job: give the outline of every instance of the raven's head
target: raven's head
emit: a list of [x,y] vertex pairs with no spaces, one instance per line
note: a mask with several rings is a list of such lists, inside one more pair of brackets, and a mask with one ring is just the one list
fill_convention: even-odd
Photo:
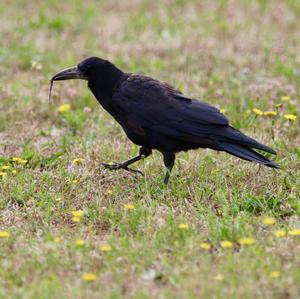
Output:
[[108,89],[112,88],[115,80],[123,73],[110,62],[106,60],[96,57],[89,57],[81,62],[76,66],[71,67],[63,70],[59,72],[52,77],[50,81],[49,100],[50,102],[51,92],[52,86],[54,81],[58,81],[74,79],[81,79],[89,81],[89,86],[99,85],[98,86],[99,89]]

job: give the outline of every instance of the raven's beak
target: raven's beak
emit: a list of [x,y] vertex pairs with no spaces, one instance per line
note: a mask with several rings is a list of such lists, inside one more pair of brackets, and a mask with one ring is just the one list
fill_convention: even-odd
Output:
[[74,79],[87,79],[79,69],[76,65],[75,67],[73,67],[63,70],[56,74],[51,78],[51,81],[56,81]]
[[82,79],[87,80],[87,77],[81,72],[77,66],[75,66],[61,71],[53,76],[50,81],[49,93],[48,98],[49,103],[50,103],[52,87],[54,81],[68,80],[73,79]]

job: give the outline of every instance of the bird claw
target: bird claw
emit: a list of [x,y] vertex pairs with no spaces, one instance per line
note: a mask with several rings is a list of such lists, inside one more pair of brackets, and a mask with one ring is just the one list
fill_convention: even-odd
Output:
[[130,172],[142,174],[140,175],[144,176],[143,172],[139,170],[132,169],[125,165],[121,163],[102,163],[100,164],[106,168],[106,169],[113,170],[123,169]]
[[122,164],[116,163],[101,163],[102,167],[103,166],[107,169],[112,170],[116,170],[122,168],[122,166],[121,168]]

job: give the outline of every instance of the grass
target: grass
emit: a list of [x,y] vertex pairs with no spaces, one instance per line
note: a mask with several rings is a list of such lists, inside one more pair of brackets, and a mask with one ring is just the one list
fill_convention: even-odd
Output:
[[[300,212],[299,57],[300,41],[299,5],[298,1],[132,1],[52,1],[45,2],[2,1],[0,5],[0,33],[3,44],[0,51],[0,167],[5,166],[0,177],[0,231],[5,233],[0,239],[0,298],[278,298],[298,298],[300,293],[299,247]],[[100,162],[121,161],[137,153],[138,147],[130,143],[114,120],[101,109],[82,81],[71,81],[55,84],[52,104],[47,103],[48,80],[54,73],[92,54],[109,59],[125,70],[132,72],[142,72],[173,84],[189,96],[201,98],[223,109],[233,125],[278,151],[276,161],[282,170],[276,171],[245,162],[223,153],[201,150],[178,154],[169,191],[164,188],[162,158],[158,152],[137,165],[145,174],[144,179],[122,171],[109,173],[100,166]],[[255,115],[253,108],[278,111],[276,116]],[[255,244],[241,245],[240,238],[254,238]],[[61,104],[71,104],[70,110],[61,113],[57,110]],[[263,223],[266,215],[277,221],[270,226]],[[297,120],[285,120],[284,114],[297,115]],[[72,211],[82,211],[84,215],[75,220]],[[276,237],[275,230],[283,230],[284,237]],[[231,241],[229,248],[222,248],[222,241]],[[26,161],[13,161],[11,157],[18,157]],[[85,159],[80,163],[73,163],[78,158]],[[87,272],[94,275],[83,277]]]

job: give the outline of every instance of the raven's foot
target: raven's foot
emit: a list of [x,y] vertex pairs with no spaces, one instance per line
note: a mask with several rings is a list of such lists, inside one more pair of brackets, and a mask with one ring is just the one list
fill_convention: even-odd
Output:
[[123,169],[130,172],[142,174],[140,175],[144,176],[143,172],[142,172],[139,170],[132,169],[127,166],[126,163],[102,163],[100,164],[106,168],[106,169],[113,170]]

